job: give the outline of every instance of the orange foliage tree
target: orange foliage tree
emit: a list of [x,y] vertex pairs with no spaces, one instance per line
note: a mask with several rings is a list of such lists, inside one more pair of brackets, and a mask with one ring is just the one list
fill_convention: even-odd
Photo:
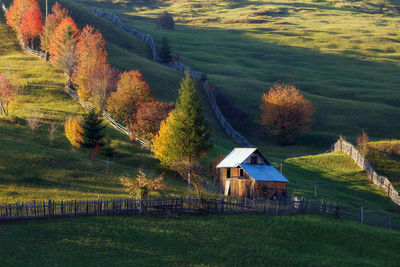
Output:
[[63,20],[69,16],[68,14],[68,10],[64,8],[57,2],[53,5],[52,9],[52,13],[47,16],[43,31],[41,35],[41,49],[45,51],[49,51],[50,47],[50,42],[57,27]]
[[13,85],[12,85],[4,74],[0,73],[0,114],[4,113],[4,115],[8,116],[9,112],[8,111],[8,106],[10,102],[14,99],[17,94],[17,91]]
[[39,36],[43,29],[42,15],[40,9],[39,9],[35,7],[32,7],[24,13],[22,21],[19,27],[19,32],[21,36],[24,43],[27,44],[30,39],[32,48],[33,50],[33,39],[38,36]]
[[116,120],[127,123],[128,124],[132,124],[136,122],[136,114],[140,104],[153,101],[153,98],[150,87],[144,79],[139,71],[131,71],[122,73],[119,81],[117,87],[117,91],[111,94],[110,98],[108,99],[108,103],[107,107],[110,112]]
[[136,122],[128,127],[128,130],[135,136],[148,138],[152,139],[159,130],[161,122],[165,120],[168,116],[170,111],[174,109],[174,103],[168,103],[160,102],[154,99],[153,101],[141,104],[137,111],[136,118]]
[[94,90],[95,90],[96,80],[99,76],[98,73],[105,72],[109,67],[107,60],[106,43],[101,32],[95,31],[93,27],[88,25],[82,30],[76,49],[78,57],[78,62],[73,72],[72,79],[77,88],[78,95],[84,100],[89,100]]
[[79,35],[79,30],[76,24],[72,18],[68,17],[63,20],[57,27],[54,32],[52,39],[50,40],[49,51],[51,56],[51,60],[58,68],[63,69],[69,78],[71,76],[73,68],[74,68],[77,62],[76,46],[78,41]]
[[260,106],[261,114],[259,122],[266,132],[273,135],[278,135],[282,144],[288,144],[293,143],[294,136],[311,128],[312,122],[312,116],[315,112],[315,109],[309,100],[305,99],[296,87],[292,85],[287,85],[283,83],[275,83],[273,87],[268,92],[263,94],[262,98],[262,102]]
[[83,135],[82,137],[83,129],[81,125],[81,119],[77,117],[75,117],[69,116],[66,121],[64,125],[65,133],[65,135],[70,142],[72,146],[76,149],[80,147],[80,145],[83,140]]
[[10,26],[17,32],[19,32],[19,27],[22,21],[25,12],[33,7],[39,10],[40,10],[39,5],[37,0],[14,0],[12,4],[10,6],[6,14],[5,15],[6,19],[6,23]]

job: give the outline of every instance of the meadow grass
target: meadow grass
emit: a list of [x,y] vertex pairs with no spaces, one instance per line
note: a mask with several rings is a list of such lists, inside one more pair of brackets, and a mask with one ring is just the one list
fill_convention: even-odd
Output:
[[[230,122],[256,146],[260,147],[273,157],[286,157],[297,152],[314,153],[323,151],[342,134],[352,139],[365,128],[374,139],[387,138],[398,138],[400,134],[400,95],[397,87],[400,81],[397,72],[400,57],[399,38],[397,27],[400,18],[394,1],[387,1],[383,14],[373,14],[379,6],[380,1],[365,1],[361,10],[350,7],[355,3],[347,2],[301,0],[265,1],[167,1],[159,2],[82,0],[78,2],[111,11],[118,15],[127,26],[152,34],[158,44],[165,35],[169,40],[174,54],[178,52],[183,62],[205,73],[216,91],[226,94],[234,105],[249,116],[245,123]],[[281,147],[277,145],[277,139],[263,134],[254,121],[259,113],[259,103],[261,95],[276,81],[283,81],[295,84],[314,105],[317,109],[314,126],[312,131],[299,137],[295,146]],[[171,13],[177,23],[176,30],[170,31],[158,30],[155,25],[155,19],[164,11]],[[223,110],[229,119],[230,110]]]
[[129,265],[142,266],[261,266],[267,265],[284,266],[347,266],[351,265],[374,266],[396,266],[400,260],[398,249],[400,245],[400,233],[360,224],[356,222],[319,216],[299,216],[228,215],[192,216],[177,215],[172,216],[146,217],[138,216],[67,218],[62,219],[29,221],[1,225],[0,256],[5,264],[10,266],[21,265],[46,266],[50,265],[109,266]]
[[400,140],[383,140],[381,141],[368,143],[368,149],[366,157],[376,171],[381,175],[386,176],[397,190],[400,190]]
[[[290,181],[288,184],[289,194],[294,194],[299,196],[303,196],[307,199],[322,199],[342,205],[358,209],[362,206],[369,210],[390,213],[400,220],[400,208],[395,205],[387,196],[384,190],[380,189],[370,182],[365,172],[355,164],[348,154],[340,152],[287,159],[283,166],[283,173]],[[295,182],[308,182],[322,184],[331,186],[317,186],[316,191],[314,184],[306,185]]]

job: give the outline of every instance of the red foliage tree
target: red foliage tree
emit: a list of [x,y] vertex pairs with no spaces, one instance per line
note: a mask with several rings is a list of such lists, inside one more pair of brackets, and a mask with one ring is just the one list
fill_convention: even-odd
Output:
[[4,115],[8,116],[9,112],[8,111],[8,106],[10,102],[14,99],[17,94],[17,91],[4,74],[0,73],[0,114],[4,113]]
[[88,100],[91,97],[97,83],[96,77],[99,77],[98,73],[109,68],[109,65],[107,61],[106,43],[101,33],[97,31],[96,32],[92,26],[86,26],[82,31],[76,49],[78,57],[78,63],[73,72],[72,79],[77,88],[78,95],[84,100]]
[[36,7],[31,7],[29,10],[24,13],[22,21],[19,27],[19,32],[21,36],[24,43],[28,43],[29,39],[30,40],[33,47],[33,39],[37,36],[39,36],[43,29],[42,15],[40,11],[41,10]]
[[19,31],[19,27],[22,21],[25,12],[30,9],[33,8],[40,10],[40,8],[37,0],[14,0],[12,4],[10,6],[6,14],[5,15],[6,19],[6,23],[10,26],[17,32]]
[[64,70],[69,78],[72,73],[72,71],[75,66],[77,62],[77,58],[76,47],[79,37],[79,30],[76,24],[71,17],[67,17],[58,25],[54,32],[52,39],[50,40],[49,51],[51,57],[51,61],[58,67]]
[[132,132],[133,136],[137,136],[141,137],[152,138],[159,130],[161,122],[165,120],[168,116],[170,112],[174,109],[174,103],[167,103],[161,102],[154,100],[146,103],[141,103],[137,111],[136,118],[136,123],[128,127],[130,132]]
[[144,79],[139,71],[130,71],[122,73],[122,74],[117,86],[117,91],[111,94],[111,95],[107,102],[108,102],[107,108],[113,115],[116,120],[130,124],[134,124],[136,121],[136,113],[140,105],[140,104],[153,101],[153,98],[150,87]]
[[49,51],[50,47],[50,42],[53,36],[54,32],[57,27],[63,20],[69,16],[68,14],[68,10],[64,8],[57,2],[53,5],[52,9],[52,13],[47,16],[45,25],[43,31],[41,35],[41,49],[45,51]]
[[280,136],[282,144],[289,144],[293,142],[294,136],[300,132],[303,132],[310,129],[312,124],[312,116],[315,111],[310,101],[304,98],[303,96],[295,86],[289,85],[282,83],[275,83],[268,93],[263,94],[262,98],[262,102],[260,106],[261,114],[259,121],[264,130],[271,134]]

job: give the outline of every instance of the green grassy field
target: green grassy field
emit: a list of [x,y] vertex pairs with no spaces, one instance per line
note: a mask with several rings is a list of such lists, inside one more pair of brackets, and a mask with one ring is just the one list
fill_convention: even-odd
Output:
[[[394,1],[387,1],[383,14],[369,14],[377,9],[379,1],[337,2],[327,0],[317,1],[308,0],[258,1],[169,1],[157,2],[84,0],[78,2],[115,12],[130,27],[152,34],[159,43],[163,35],[169,38],[173,53],[179,53],[183,62],[205,73],[216,90],[227,95],[234,106],[246,113],[248,117],[239,129],[255,145],[265,150],[272,156],[284,157],[296,153],[315,153],[323,151],[342,134],[352,139],[365,128],[374,139],[387,138],[398,138],[400,134],[400,117],[393,114],[400,114],[399,104],[400,96],[397,86],[400,81],[397,72],[400,57],[399,38],[397,27],[400,18]],[[276,138],[262,135],[254,121],[259,112],[258,108],[260,96],[276,81],[291,82],[300,88],[317,108],[313,130],[299,138],[296,146],[288,147],[278,147]],[[164,11],[170,12],[177,22],[176,31],[162,31],[155,28],[155,18]],[[365,6],[361,10],[350,7],[365,2]],[[232,125],[238,125],[237,121],[232,121]],[[224,112],[229,116],[229,109]]]
[[0,256],[6,265],[60,266],[114,266],[118,265],[141,266],[261,266],[267,265],[284,266],[396,266],[400,260],[398,249],[400,245],[400,233],[372,227],[349,221],[317,216],[282,216],[278,217],[257,215],[243,216],[238,215],[222,216],[208,216],[146,217],[137,216],[131,217],[93,217],[32,221],[1,225]]
[[400,140],[382,140],[384,141],[373,142],[369,142],[368,147],[367,158],[377,172],[381,175],[386,176],[397,190],[400,190]]

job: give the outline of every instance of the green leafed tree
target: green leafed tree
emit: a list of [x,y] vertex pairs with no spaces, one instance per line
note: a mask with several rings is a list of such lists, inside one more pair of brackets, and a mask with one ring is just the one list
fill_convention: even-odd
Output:
[[103,119],[101,118],[101,114],[94,109],[93,109],[83,115],[82,128],[82,140],[80,143],[82,147],[87,148],[91,150],[91,156],[94,157],[98,149],[104,145],[104,129],[105,127],[103,123]]
[[[190,78],[189,73],[186,71],[185,76],[180,85],[179,93],[176,105],[176,109],[172,111],[168,117],[161,125],[158,133],[153,140],[153,151],[160,160],[162,164],[171,168],[177,171],[186,179],[190,182],[193,166],[208,152],[211,147],[210,140],[210,132],[205,122],[203,112],[197,94],[194,80]],[[183,173],[179,172],[183,169],[187,170]],[[182,165],[187,166],[182,169]]]
[[172,58],[171,52],[169,44],[168,39],[164,36],[162,40],[161,48],[159,54],[160,60],[161,58],[162,63],[167,63],[171,62]]

